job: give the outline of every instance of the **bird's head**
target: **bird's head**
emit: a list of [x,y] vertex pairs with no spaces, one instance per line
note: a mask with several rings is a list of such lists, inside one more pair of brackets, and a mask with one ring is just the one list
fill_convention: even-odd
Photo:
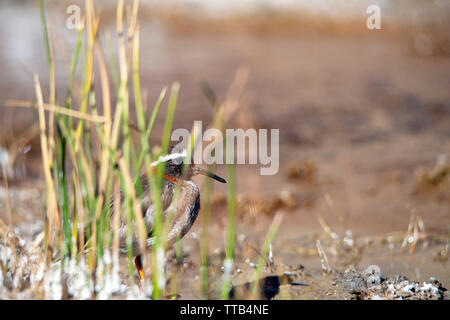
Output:
[[184,180],[190,180],[193,176],[198,175],[204,175],[223,183],[226,183],[226,180],[210,172],[199,165],[193,163],[193,159],[191,159],[190,164],[185,164],[185,160],[187,156],[187,152],[186,149],[175,147],[171,147],[168,154],[164,156],[160,156],[152,165],[155,169],[160,162],[165,162],[165,166],[164,179],[174,182],[178,182],[179,179]]

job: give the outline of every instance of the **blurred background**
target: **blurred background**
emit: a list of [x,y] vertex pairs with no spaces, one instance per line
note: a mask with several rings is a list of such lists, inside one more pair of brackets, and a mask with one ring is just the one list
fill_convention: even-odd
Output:
[[[259,176],[259,165],[237,165],[238,215],[242,222],[237,232],[252,237],[249,225],[254,226],[255,239],[260,239],[276,211],[286,211],[277,242],[279,258],[285,262],[319,266],[319,261],[307,256],[303,248],[314,245],[314,234],[323,232],[323,221],[338,233],[369,242],[376,238],[389,244],[362,257],[358,263],[379,264],[384,272],[408,274],[419,280],[435,276],[449,286],[449,261],[441,257],[445,242],[434,245],[426,238],[413,256],[394,257],[389,242],[393,233],[406,230],[415,220],[425,234],[448,239],[450,214],[450,2],[445,0],[321,1],[294,0],[214,1],[209,0],[174,1],[141,1],[139,18],[141,27],[141,78],[147,104],[152,107],[163,87],[177,80],[182,85],[173,128],[191,128],[194,120],[202,120],[205,126],[212,121],[213,111],[199,84],[207,81],[220,102],[224,100],[238,69],[249,73],[237,113],[228,124],[229,128],[280,128],[280,170],[276,176]],[[31,235],[43,225],[29,227],[30,223],[43,215],[43,184],[38,137],[29,130],[37,120],[32,110],[6,107],[6,101],[12,99],[35,100],[32,74],[36,72],[48,93],[48,75],[37,1],[3,1],[0,6],[0,160],[11,167],[11,196],[15,222],[22,233]],[[83,13],[83,0],[45,2],[52,40],[55,44],[56,78],[59,105],[63,105],[71,57],[77,34],[66,27],[67,7],[72,4],[79,5]],[[115,27],[115,0],[95,2],[100,11],[100,36],[106,55],[115,54],[117,34]],[[217,247],[222,244],[226,215],[222,199],[227,187],[216,186],[217,215],[213,216]],[[370,15],[365,11],[369,5],[378,5],[381,10],[381,30],[368,30],[366,21]],[[157,120],[151,143],[160,141],[164,122]],[[12,146],[23,149],[13,163],[5,162]],[[0,189],[0,204],[5,202],[5,192]],[[218,174],[225,175],[225,169],[218,167]],[[163,111],[157,119],[165,119]],[[80,99],[75,93],[74,104]]]

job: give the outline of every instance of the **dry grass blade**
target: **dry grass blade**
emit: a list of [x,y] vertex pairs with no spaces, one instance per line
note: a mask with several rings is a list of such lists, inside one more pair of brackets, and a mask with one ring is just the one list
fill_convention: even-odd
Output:
[[49,152],[48,141],[46,133],[46,125],[45,121],[43,97],[38,77],[36,74],[34,77],[35,90],[38,103],[39,118],[39,122],[41,133],[40,135],[41,139],[41,150],[45,177],[47,188],[47,212],[48,212],[46,224],[46,251],[47,263],[49,263],[53,246],[53,226],[56,224],[58,232],[58,238],[62,244],[62,237],[60,227],[60,222],[53,178],[52,178],[50,161],[49,156]]
[[317,240],[316,243],[317,251],[319,255],[321,262],[322,269],[325,273],[329,274],[331,272],[331,268],[330,268],[327,256],[325,252],[322,247],[320,240]]
[[337,209],[331,197],[327,192],[325,195],[324,193],[324,197],[328,205],[332,211],[338,218],[338,219],[342,226],[344,224],[344,220],[342,216]]
[[106,146],[110,146],[111,130],[111,102],[108,78],[107,72],[106,65],[101,48],[100,44],[97,40],[97,58],[98,56],[100,75],[102,92],[104,113],[107,121],[103,126],[103,142],[104,146],[101,153],[101,164],[99,178],[99,198],[97,202],[96,217],[99,218],[104,204],[104,200],[108,175],[110,167],[109,165],[110,163],[109,159],[110,153]]
[[[103,116],[93,115],[79,111],[62,107],[57,105],[47,104],[43,103],[43,108],[44,110],[64,115],[70,116],[70,117],[93,122],[102,123],[108,122],[108,118]],[[8,100],[4,106],[11,107],[37,108],[40,108],[35,103],[31,101],[13,100]]]
[[426,235],[425,230],[424,223],[421,217],[416,217],[413,213],[410,218],[410,222],[409,222],[407,230],[404,234],[402,244],[400,249],[402,253],[408,245],[410,245],[409,252],[411,254],[413,254],[416,246],[419,240],[423,240],[426,239]]
[[246,67],[239,67],[236,72],[235,77],[230,87],[225,100],[223,106],[221,106],[222,112],[222,116],[223,124],[226,125],[236,111],[240,105],[240,99],[243,95],[244,89],[249,79],[250,69]]
[[29,251],[32,251],[40,245],[45,236],[45,232],[42,232],[38,234],[38,235],[32,244],[29,249]]
[[[81,113],[85,113],[87,109],[89,92],[91,88],[93,77],[94,49],[99,23],[99,18],[95,16],[94,8],[92,0],[85,0],[86,14],[86,27],[88,43],[88,50],[85,74],[85,80],[84,85],[82,89],[82,98],[80,108]],[[83,128],[83,123],[79,122],[77,127],[77,131],[76,133],[77,137],[81,137],[82,132]],[[78,150],[78,144],[76,148]]]
[[125,192],[129,195],[133,202],[133,209],[135,217],[137,222],[139,245],[140,245],[141,253],[145,253],[147,233],[145,227],[145,223],[143,219],[142,213],[142,209],[140,203],[137,199],[135,189],[131,178],[129,172],[129,168],[127,167],[124,159],[120,157],[119,162],[119,167],[123,176],[125,184],[127,188]]
[[11,231],[15,230],[14,229],[13,217],[11,207],[9,189],[8,175],[7,172],[6,163],[3,162],[2,164],[3,168],[3,175],[5,187],[6,195],[6,207],[8,215],[9,222]]
[[320,225],[323,229],[330,237],[331,239],[335,240],[339,238],[339,236],[327,225],[325,221],[321,216],[317,215],[316,216],[316,217]]

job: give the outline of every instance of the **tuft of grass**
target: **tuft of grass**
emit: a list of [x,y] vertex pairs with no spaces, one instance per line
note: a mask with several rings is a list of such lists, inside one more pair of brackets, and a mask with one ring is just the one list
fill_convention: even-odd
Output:
[[283,219],[283,215],[278,213],[274,217],[266,235],[262,248],[253,277],[253,281],[250,290],[250,298],[255,299],[259,298],[258,293],[260,280],[266,264],[266,258],[269,254],[269,261],[273,264],[273,260],[271,259],[272,251],[272,245],[276,234],[281,223]]
[[[133,262],[132,243],[136,238],[145,269],[152,270],[153,284],[153,298],[160,298],[164,289],[164,253],[165,247],[161,196],[162,176],[165,164],[158,166],[156,175],[150,167],[154,156],[148,143],[157,115],[166,93],[164,87],[156,101],[150,119],[146,121],[146,108],[143,103],[139,75],[139,31],[138,15],[139,1],[135,0],[125,22],[123,0],[117,2],[118,70],[117,79],[114,64],[109,71],[99,38],[99,16],[92,0],[86,0],[84,25],[79,28],[70,68],[64,107],[58,106],[55,91],[55,74],[54,53],[45,14],[44,0],[39,0],[39,6],[50,77],[50,95],[48,103],[44,102],[40,83],[37,74],[34,79],[37,102],[11,101],[10,106],[36,107],[38,111],[42,155],[46,184],[45,241],[46,265],[62,260],[63,269],[71,259],[81,263],[86,258],[93,283],[91,287],[94,297],[97,293],[95,288],[104,287],[105,273],[119,267],[119,231],[121,222],[126,224],[127,235],[129,282],[130,286],[134,285],[135,273]],[[151,188],[151,196],[156,212],[156,220],[152,230],[156,238],[152,258],[148,254],[146,240],[148,231],[143,219],[139,198],[143,195],[139,179],[142,168],[146,169]],[[161,148],[162,152],[167,152],[177,103],[179,84],[174,82],[171,89]],[[131,136],[131,107],[135,107],[140,143],[136,146]],[[98,91],[94,86],[93,74],[97,67],[100,78],[102,103],[96,98]],[[111,89],[118,94],[114,111],[111,99]],[[73,95],[79,96],[80,106],[73,105]],[[116,196],[119,186],[124,190],[122,199]],[[113,75],[114,88],[110,88],[109,74]],[[112,267],[107,257],[112,246]],[[76,78],[77,67],[81,68],[81,79]],[[129,80],[133,80],[133,92],[129,91]],[[134,106],[129,104],[133,94]],[[50,112],[48,121],[44,111]],[[111,198],[117,200],[110,205]]]
[[[221,299],[228,299],[230,288],[231,290],[231,277],[233,269],[233,261],[235,241],[235,228],[236,230],[235,221],[236,198],[235,175],[235,169],[233,164],[227,164],[228,193],[228,222],[227,233],[226,248],[225,253],[226,253],[224,265],[224,276],[221,293]],[[233,163],[228,161],[227,161],[227,163]]]
[[[43,38],[48,64],[50,95],[45,97],[37,74],[33,76],[36,102],[9,101],[8,106],[36,108],[38,115],[43,167],[46,185],[45,204],[45,230],[42,236],[45,262],[51,277],[55,271],[60,275],[63,299],[72,296],[65,280],[75,265],[88,271],[85,280],[91,298],[106,298],[114,294],[114,290],[104,291],[111,286],[108,282],[120,268],[120,236],[124,229],[126,234],[128,295],[134,296],[137,274],[134,268],[133,253],[140,255],[147,278],[142,282],[140,291],[156,300],[166,296],[165,258],[169,228],[174,212],[162,212],[161,196],[165,163],[159,163],[156,168],[151,166],[154,159],[168,151],[180,86],[177,82],[161,90],[150,113],[144,101],[140,80],[140,48],[139,1],[134,0],[128,12],[124,0],[118,0],[116,13],[117,53],[112,52],[112,37],[108,37],[106,58],[101,40],[100,18],[92,0],[86,0],[84,22],[78,29],[67,81],[66,93],[62,106],[58,104],[55,87],[55,54],[46,18],[44,0],[39,0]],[[248,79],[248,70],[241,68],[237,73],[224,102],[219,105],[213,91],[203,82],[201,86],[214,109],[212,126],[223,131],[227,122],[238,108],[243,89]],[[235,245],[236,181],[234,165],[227,166],[228,194],[228,221],[226,243],[225,271],[220,298],[227,299],[231,284]],[[200,248],[200,284],[202,297],[208,298],[208,228],[211,210],[212,181],[207,179],[202,194],[202,219],[203,225]],[[156,214],[151,233],[155,240],[150,251],[147,244],[148,229],[142,215],[141,200],[144,192],[140,177],[144,170],[150,186],[150,196]],[[150,146],[149,142],[158,112],[165,102],[168,95],[163,135],[159,146]],[[266,254],[280,221],[274,220],[261,251]],[[192,131],[188,154],[192,154],[196,145],[196,137]],[[176,249],[177,261],[181,261],[181,246],[177,238]],[[138,138],[136,143],[131,134],[132,127],[137,127]],[[175,282],[171,292],[175,297],[179,286]],[[180,189],[178,185],[174,195],[174,202],[178,200]],[[134,243],[138,243],[138,252],[133,252]],[[41,240],[37,241],[32,247],[37,248]],[[112,102],[112,92],[118,97]],[[94,74],[99,77],[94,84]],[[261,275],[256,272],[255,279]],[[214,164],[209,169],[214,171]],[[101,84],[97,89],[95,83]]]

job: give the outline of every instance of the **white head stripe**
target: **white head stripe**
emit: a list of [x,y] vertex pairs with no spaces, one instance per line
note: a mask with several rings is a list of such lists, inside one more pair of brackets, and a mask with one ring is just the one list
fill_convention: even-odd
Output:
[[160,156],[157,161],[152,162],[152,166],[155,166],[159,164],[159,163],[166,162],[170,160],[172,160],[180,158],[184,158],[187,156],[187,152],[184,148],[181,152],[174,153],[163,156]]

